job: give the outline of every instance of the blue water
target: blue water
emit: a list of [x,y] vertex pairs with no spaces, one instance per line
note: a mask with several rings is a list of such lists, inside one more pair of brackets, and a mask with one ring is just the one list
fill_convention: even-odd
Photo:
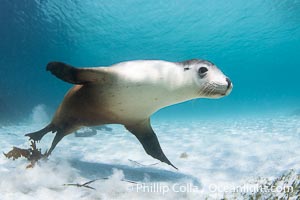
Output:
[[121,61],[139,59],[158,59],[174,61],[179,61],[194,58],[210,59],[230,77],[234,85],[233,91],[228,97],[218,100],[196,100],[164,109],[153,117],[168,118],[172,117],[185,118],[198,118],[210,116],[221,116],[256,115],[275,112],[285,115],[291,113],[299,108],[300,92],[299,85],[300,63],[300,0],[268,1],[255,0],[251,1],[213,1],[209,0],[199,1],[195,0],[181,1],[139,1],[135,0],[121,1],[112,0],[100,1],[93,1],[27,0],[21,1],[1,0],[0,11],[0,121],[7,121],[21,120],[29,114],[34,106],[41,103],[46,105],[50,114],[54,111],[71,85],[57,79],[45,71],[45,67],[48,62],[54,60],[63,61],[76,66],[87,66],[110,65]]
[[[264,185],[264,177],[273,180],[292,168],[295,173],[290,182],[299,181],[300,165],[300,83],[300,0],[255,0],[249,1],[233,0],[229,1],[209,0],[163,0],[159,1],[117,0],[94,1],[90,0],[0,0],[0,152],[8,152],[14,146],[28,149],[29,143],[24,133],[38,130],[48,123],[66,92],[72,85],[58,79],[45,70],[46,64],[51,61],[62,61],[75,66],[98,66],[109,65],[122,61],[140,59],[157,59],[173,61],[180,61],[194,58],[207,59],[216,64],[232,81],[234,85],[232,93],[228,96],[217,100],[199,99],[164,108],[152,117],[153,128],[167,157],[178,167],[178,171],[165,164],[161,163],[146,154],[138,140],[120,125],[109,125],[113,131],[97,131],[97,135],[89,138],[76,138],[73,134],[66,137],[61,141],[47,162],[40,162],[35,168],[28,170],[24,168],[29,164],[25,159],[10,160],[0,155],[0,199],[68,199],[224,199],[224,193],[211,192],[208,187],[213,184],[223,187],[234,185],[239,186],[256,181]],[[194,192],[145,193],[132,191],[132,184],[122,181],[124,178],[142,183],[159,183],[171,187],[175,184],[197,183],[201,188]],[[63,186],[67,183],[83,183],[93,179],[101,179],[91,184],[98,190]],[[47,134],[38,146],[43,152],[48,149],[53,138],[53,134]],[[138,165],[128,159],[136,161],[143,165]],[[226,193],[226,199],[230,198],[230,193]]]

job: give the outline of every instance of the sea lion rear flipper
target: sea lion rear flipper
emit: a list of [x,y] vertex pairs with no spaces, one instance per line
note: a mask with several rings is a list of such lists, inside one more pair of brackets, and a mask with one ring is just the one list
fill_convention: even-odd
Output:
[[133,125],[127,125],[125,126],[131,133],[135,135],[142,145],[146,152],[148,154],[154,158],[155,158],[170,165],[176,169],[177,169],[168,159],[163,152],[161,148],[158,140],[156,135],[153,130],[150,123],[150,119],[147,119],[147,120],[137,124]]
[[74,84],[82,84],[93,83],[101,81],[106,81],[108,76],[108,73],[104,70],[99,70],[99,68],[95,69],[91,68],[76,68],[70,65],[60,62],[51,62],[47,64],[46,70],[49,71],[58,78],[64,81]]
[[51,131],[54,132],[55,130],[52,124],[47,125],[45,128],[44,128],[38,131],[26,134],[25,136],[28,136],[30,140],[33,140],[35,142],[40,141],[44,135]]

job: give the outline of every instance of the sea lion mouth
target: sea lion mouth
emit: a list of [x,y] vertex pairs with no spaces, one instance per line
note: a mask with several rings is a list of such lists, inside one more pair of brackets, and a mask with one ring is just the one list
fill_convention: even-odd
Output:
[[233,85],[230,81],[230,84],[228,86],[224,96],[226,96],[230,94],[233,88]]
[[229,86],[231,87],[224,86],[226,85],[221,85],[214,83],[207,83],[198,91],[199,96],[210,97],[214,98],[223,97],[229,95],[232,89],[232,85]]
[[231,93],[232,89],[232,85],[229,87],[227,87],[226,91],[222,93],[222,96],[227,96]]

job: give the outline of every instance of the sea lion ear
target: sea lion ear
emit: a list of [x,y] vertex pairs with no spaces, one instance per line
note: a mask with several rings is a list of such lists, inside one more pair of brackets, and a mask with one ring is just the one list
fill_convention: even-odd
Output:
[[125,126],[131,133],[135,135],[142,145],[147,154],[148,154],[154,158],[155,158],[170,165],[176,169],[177,169],[168,159],[163,152],[161,148],[158,140],[156,135],[153,130],[150,123],[150,118],[146,119],[146,120],[133,125],[125,125]]
[[95,83],[108,80],[109,77],[108,72],[105,71],[103,67],[102,71],[101,68],[76,68],[70,65],[60,62],[51,62],[47,64],[46,70],[49,71],[58,78],[66,82],[74,84],[82,84],[80,85],[91,83]]

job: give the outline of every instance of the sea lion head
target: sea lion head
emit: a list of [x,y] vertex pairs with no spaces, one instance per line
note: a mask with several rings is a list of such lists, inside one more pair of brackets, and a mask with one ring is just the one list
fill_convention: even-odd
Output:
[[206,60],[202,60],[195,59],[182,62],[184,66],[184,70],[187,70],[192,71],[195,87],[197,91],[198,97],[211,98],[220,98],[229,95],[232,90],[233,86],[233,85],[230,79],[225,75],[223,73],[218,67],[211,62]]

